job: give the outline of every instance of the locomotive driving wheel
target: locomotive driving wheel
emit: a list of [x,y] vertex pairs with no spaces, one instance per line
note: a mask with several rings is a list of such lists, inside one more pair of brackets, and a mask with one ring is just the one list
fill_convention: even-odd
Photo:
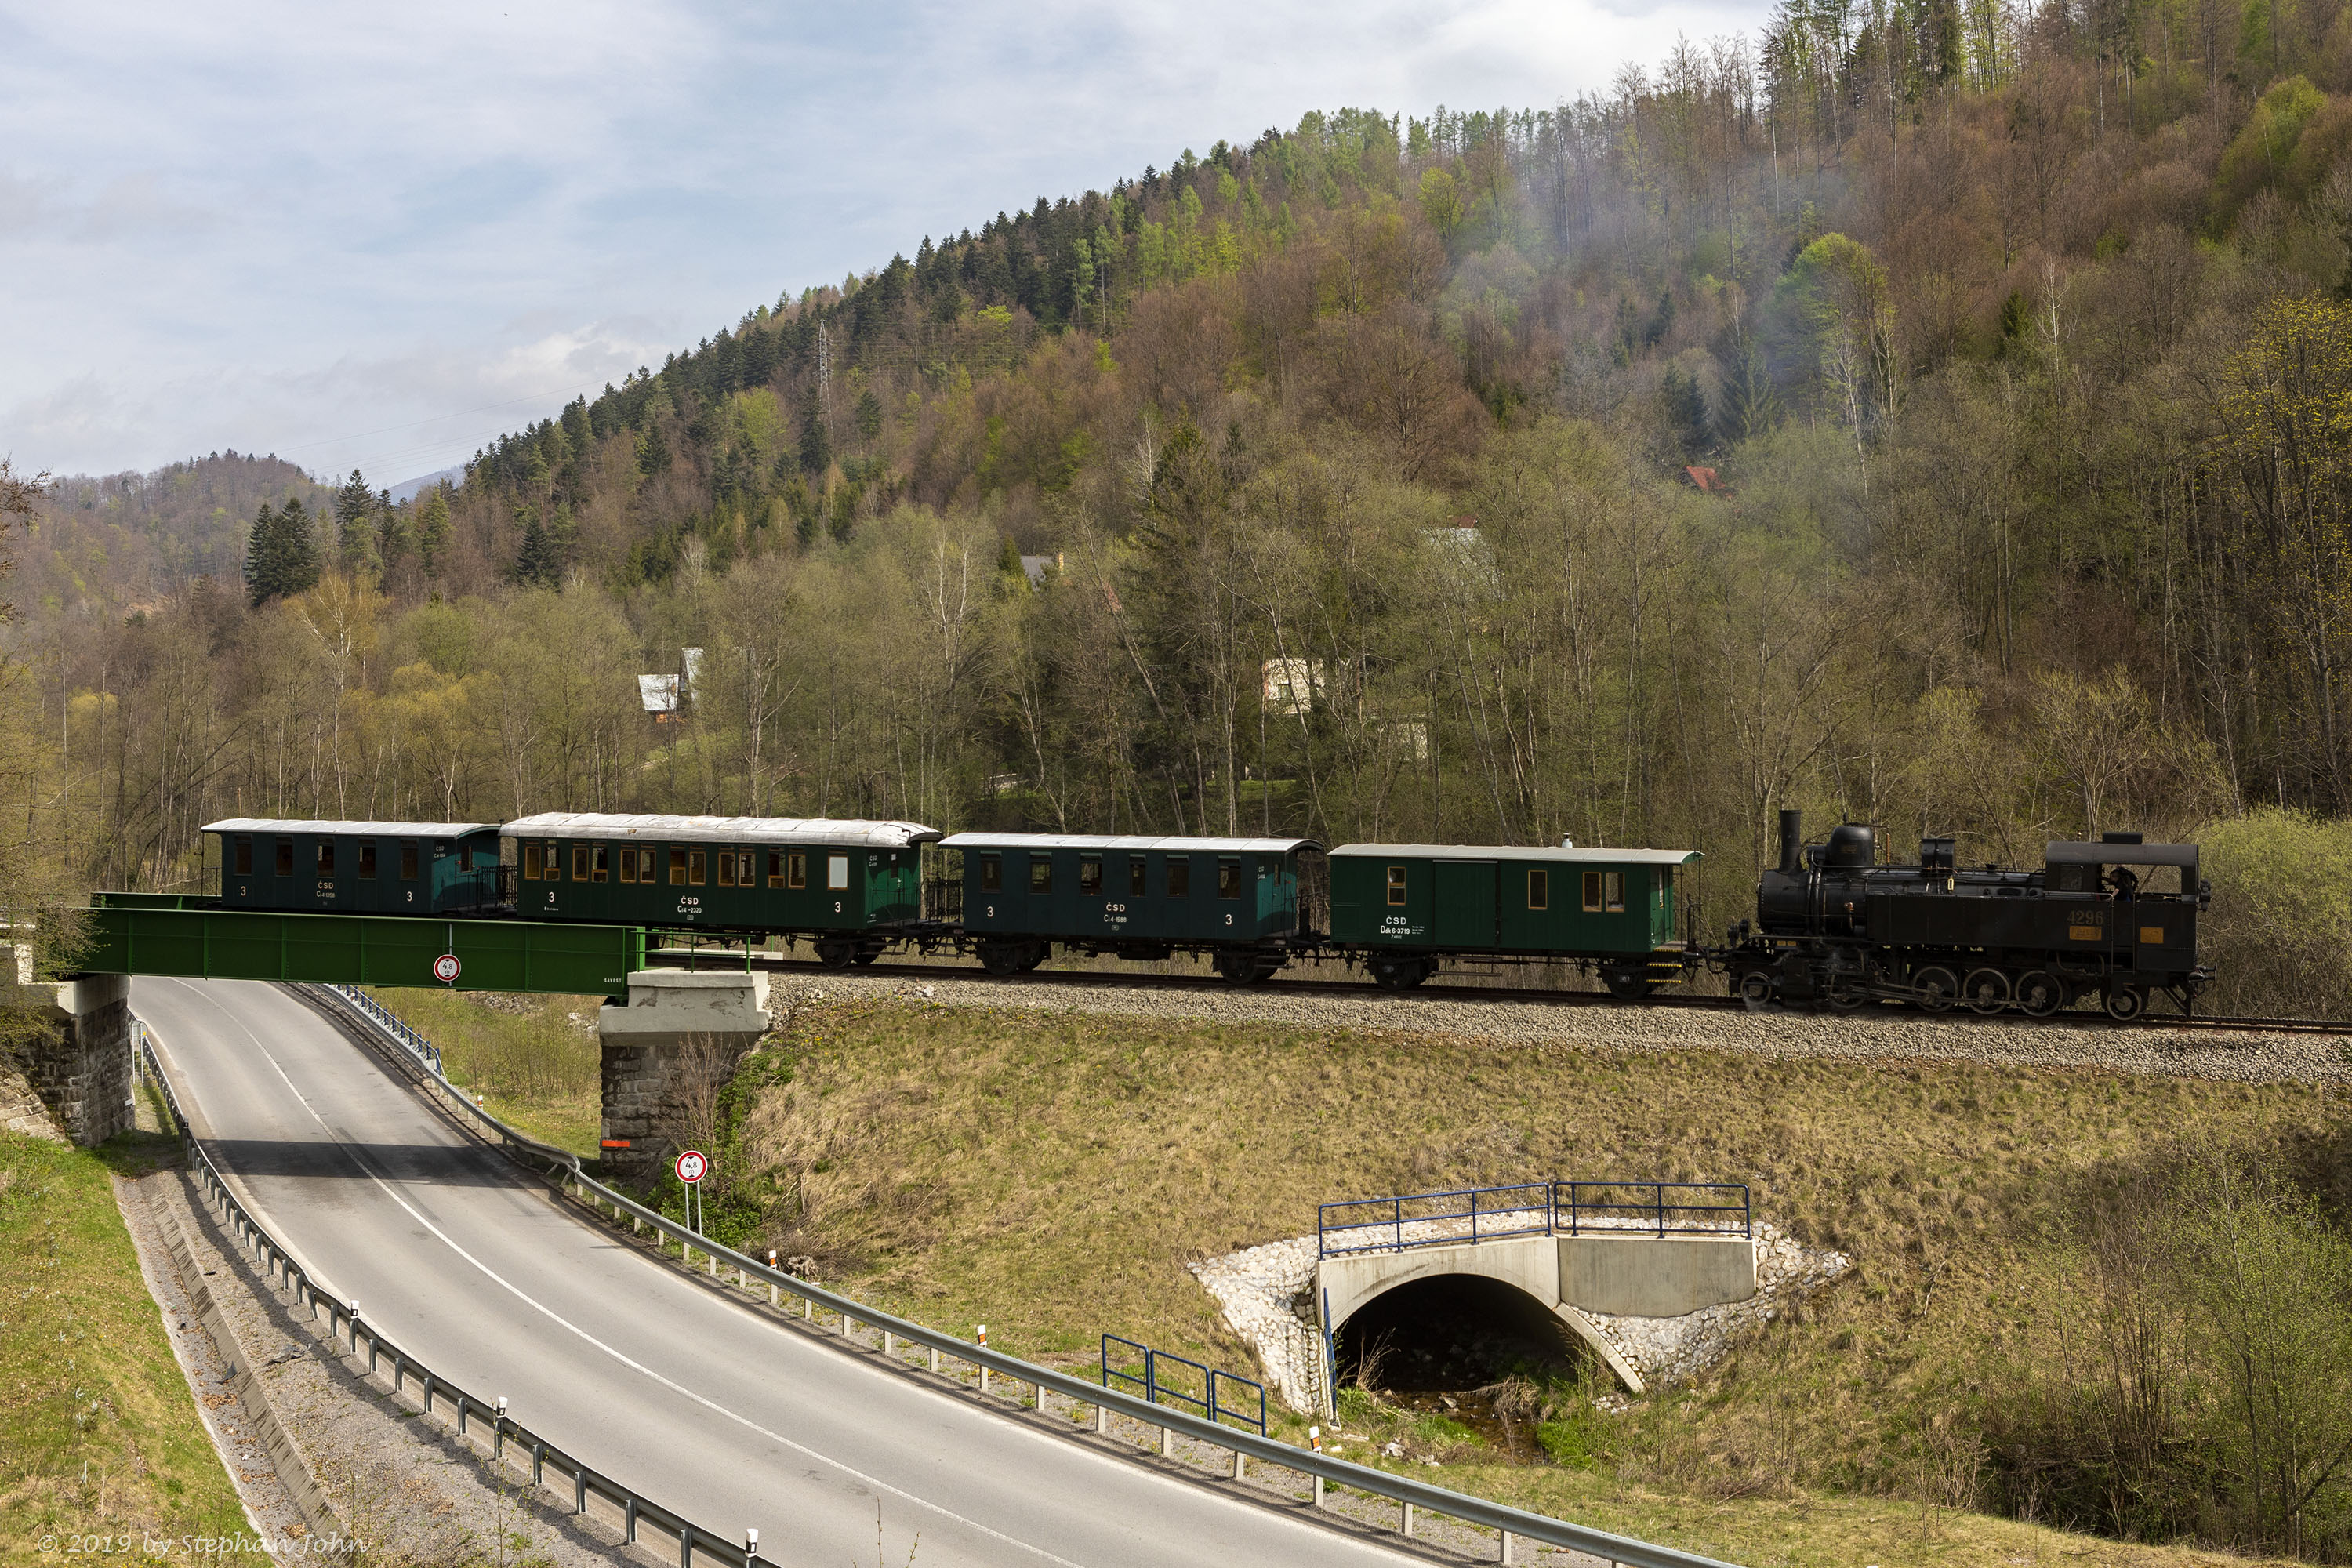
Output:
[[2126,985],[2117,985],[2107,989],[2105,999],[2105,1010],[2110,1017],[2122,1022],[2135,1021],[2145,1012],[2146,995],[2144,991]]
[[2015,1000],[2027,1016],[2036,1018],[2048,1017],[2064,1006],[2068,999],[2067,989],[2063,982],[2046,971],[2035,970],[2019,977],[2014,989]]
[[1742,975],[1738,984],[1738,994],[1748,1011],[1761,1011],[1771,1004],[1774,998],[1774,984],[1769,973],[1754,969]]
[[1970,1010],[1985,1016],[1999,1013],[2010,1004],[2011,994],[2010,978],[2001,970],[1982,966],[1970,972],[1963,983],[1962,999]]
[[1912,977],[1917,1005],[1924,1011],[1938,1014],[1949,1011],[1959,998],[1959,981],[1950,969],[1940,965],[1931,965],[1916,971]]

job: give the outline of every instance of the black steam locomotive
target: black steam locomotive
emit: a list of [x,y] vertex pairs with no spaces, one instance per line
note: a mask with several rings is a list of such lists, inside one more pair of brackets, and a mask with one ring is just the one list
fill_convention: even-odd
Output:
[[2095,994],[2114,1019],[2137,1019],[2154,991],[2169,995],[2186,1015],[2211,971],[2197,964],[2196,916],[2210,902],[2210,884],[2199,880],[2197,846],[2142,843],[2139,834],[2107,833],[2097,842],[2050,842],[2043,868],[1959,868],[1951,838],[1924,838],[1917,864],[1881,863],[1875,828],[1851,823],[1835,827],[1825,845],[1801,845],[1800,812],[1781,811],[1780,862],[1759,879],[1757,919],[1733,927],[1727,962],[1732,990],[1753,1008],[1777,1002],[1853,1009],[1874,1001],[1906,1001],[1935,1014],[1960,1005],[1986,1015],[2012,1009],[2040,1018]]

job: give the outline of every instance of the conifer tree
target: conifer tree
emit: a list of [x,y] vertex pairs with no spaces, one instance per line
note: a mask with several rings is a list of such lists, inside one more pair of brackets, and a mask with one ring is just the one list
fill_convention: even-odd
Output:
[[801,413],[802,426],[799,444],[799,452],[802,468],[811,476],[822,476],[831,464],[830,440],[825,428],[823,411],[815,390],[813,385],[804,397]]
[[884,422],[884,411],[878,396],[869,385],[861,395],[856,408],[855,416],[856,426],[862,438],[869,443],[878,437]]
[[378,565],[374,531],[376,498],[359,469],[354,468],[346,481],[337,489],[333,510],[339,562],[344,570],[356,574],[374,572]]
[[435,487],[420,511],[415,529],[415,542],[425,574],[429,579],[437,578],[441,564],[453,541],[453,531],[446,483]]
[[268,601],[304,592],[315,584],[320,577],[320,562],[311,521],[299,498],[288,500],[283,509],[275,510],[265,502],[259,509],[248,538],[245,576],[251,604],[257,607]]

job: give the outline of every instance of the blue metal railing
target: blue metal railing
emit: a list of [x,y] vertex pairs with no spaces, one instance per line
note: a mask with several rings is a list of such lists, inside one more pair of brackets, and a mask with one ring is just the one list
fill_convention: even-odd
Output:
[[336,984],[328,987],[343,1000],[362,1010],[379,1025],[397,1037],[428,1062],[436,1072],[446,1074],[439,1048],[373,997],[357,986]]
[[[1148,1404],[1187,1405],[1214,1425],[1229,1420],[1266,1435],[1265,1390],[1262,1384],[1107,1332],[1100,1339],[1100,1385],[1109,1389],[1115,1381],[1135,1386]],[[1160,1373],[1163,1363],[1199,1373],[1201,1391],[1198,1394],[1171,1384]],[[1115,1343],[1139,1354],[1143,1372],[1139,1374],[1111,1364],[1108,1349]],[[1244,1390],[1254,1398],[1254,1405],[1227,1403],[1223,1392],[1228,1386]]]
[[1747,1237],[1753,1236],[1749,1190],[1744,1184],[1555,1181],[1334,1202],[1318,1205],[1318,1241],[1321,1257],[1400,1251],[1426,1247],[1469,1245],[1528,1235],[1691,1235]]

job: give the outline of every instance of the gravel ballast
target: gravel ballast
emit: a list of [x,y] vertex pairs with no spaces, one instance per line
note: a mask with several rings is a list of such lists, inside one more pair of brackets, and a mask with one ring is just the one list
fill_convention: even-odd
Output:
[[2352,1080],[2352,1026],[2343,1034],[2210,1031],[2151,1024],[2116,1028],[2102,1024],[1932,1016],[1893,1008],[1851,1014],[1748,1013],[1739,1011],[1391,994],[1368,988],[1361,999],[1321,994],[1286,994],[1279,984],[1250,989],[1153,985],[1146,980],[1090,982],[927,978],[848,974],[777,976],[771,1005],[876,999],[921,1005],[1196,1019],[1221,1024],[1265,1024],[1324,1030],[1442,1035],[1508,1043],[1622,1050],[1709,1050],[1790,1058],[1950,1061],[2046,1068],[2094,1068],[2217,1080],[2317,1082]]

